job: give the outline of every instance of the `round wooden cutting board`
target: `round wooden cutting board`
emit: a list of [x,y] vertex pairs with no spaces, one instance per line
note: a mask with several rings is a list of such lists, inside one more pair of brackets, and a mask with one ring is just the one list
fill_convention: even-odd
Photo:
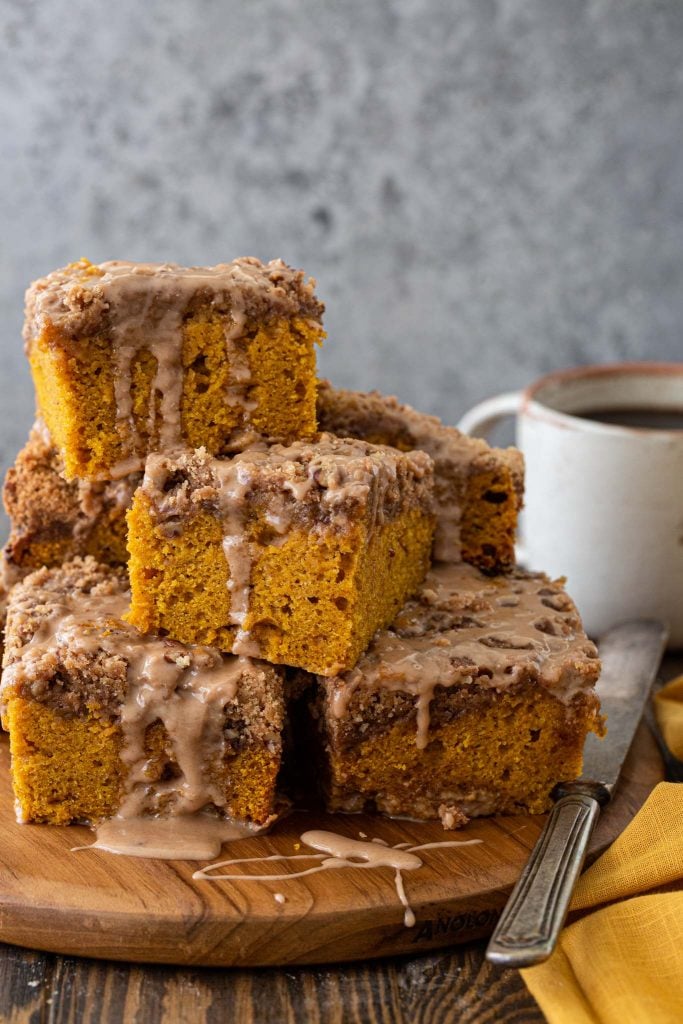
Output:
[[[240,840],[224,848],[222,859],[308,852],[299,837],[309,828],[333,831],[355,839],[362,833],[392,845],[480,839],[481,844],[421,851],[422,868],[404,872],[405,891],[417,922],[406,928],[391,868],[329,870],[292,880],[219,882],[191,879],[199,864],[120,857],[97,851],[71,852],[74,847],[92,842],[93,834],[84,827],[17,826],[8,775],[9,756],[6,735],[0,741],[0,916],[0,941],[57,953],[140,962],[232,966],[321,963],[426,951],[488,935],[542,827],[543,817],[503,817],[474,821],[461,831],[445,833],[439,824],[390,820],[366,815],[336,816],[296,812],[277,824],[269,835]],[[593,859],[620,833],[664,774],[650,731],[642,724],[626,763],[614,801],[601,816],[588,854]],[[273,864],[237,865],[231,872],[281,873],[311,866],[307,863]]]

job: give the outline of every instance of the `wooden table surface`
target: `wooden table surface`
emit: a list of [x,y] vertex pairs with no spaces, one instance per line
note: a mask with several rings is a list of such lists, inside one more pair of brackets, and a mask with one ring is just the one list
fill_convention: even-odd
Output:
[[497,971],[483,960],[485,942],[426,957],[380,962],[342,967],[243,970],[130,966],[27,952],[7,946],[0,947],[0,989],[4,1022],[39,1024],[70,1022],[81,1024],[153,1024],[157,1022],[263,1024],[424,1024],[533,1024],[544,1020],[516,971]]
[[[457,1024],[542,1024],[544,1019],[516,971],[500,971],[484,961],[485,942],[481,941],[426,956],[379,961],[343,966],[246,970],[142,966],[58,956],[0,945],[0,1022],[10,1024],[120,1024],[223,1024],[227,1019],[240,1024]],[[667,657],[661,671],[666,680],[683,671],[683,656]]]

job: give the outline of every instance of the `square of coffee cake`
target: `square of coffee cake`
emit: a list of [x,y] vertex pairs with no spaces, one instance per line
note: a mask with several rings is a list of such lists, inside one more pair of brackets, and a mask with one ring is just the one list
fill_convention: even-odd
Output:
[[296,442],[289,446],[257,446],[229,459],[214,458],[201,451],[151,455],[128,517],[131,590],[131,621],[143,631],[162,632],[185,643],[207,643],[226,650],[329,675],[353,666],[377,629],[391,622],[408,596],[418,588],[428,569],[433,533],[431,458],[421,452],[407,453],[321,434],[314,443]]
[[576,609],[560,582],[518,570],[504,576],[490,577],[464,563],[433,568],[416,597],[409,600],[389,630],[380,631],[354,669],[331,678],[320,678],[311,686],[309,739],[314,743],[329,810],[351,812],[372,808],[391,815],[442,819],[447,826],[473,816],[496,813],[540,813],[550,808],[553,785],[580,776],[584,741],[588,732],[603,732],[594,687],[601,669],[596,649],[584,633]]
[[314,295],[314,282],[277,259],[265,264],[254,258],[245,258],[207,268],[114,261],[94,266],[84,259],[33,283],[27,292],[24,334],[41,415],[63,460],[66,478],[112,479],[141,467],[148,452],[181,444],[214,452],[237,451],[255,440],[286,441],[314,435],[316,428],[316,374],[315,347],[322,339],[322,305]]
[[122,619],[130,603],[125,574],[85,557],[52,569],[38,569],[15,586],[9,599],[1,696],[3,723],[10,733],[11,769],[18,820],[64,824],[74,821],[97,822],[124,811],[126,816],[187,815],[203,809],[256,825],[266,823],[275,811],[275,784],[280,764],[284,706],[282,672],[265,663],[141,634]]
[[368,393],[335,388],[322,380],[318,396],[318,417],[321,429],[342,436],[360,438],[376,444],[390,445],[405,451],[415,449],[426,451],[433,458],[436,522],[434,559],[450,562],[467,561],[486,571],[499,571],[514,565],[517,518],[522,505],[524,475],[523,456],[516,448],[492,448],[482,439],[469,437],[456,429],[376,391]]

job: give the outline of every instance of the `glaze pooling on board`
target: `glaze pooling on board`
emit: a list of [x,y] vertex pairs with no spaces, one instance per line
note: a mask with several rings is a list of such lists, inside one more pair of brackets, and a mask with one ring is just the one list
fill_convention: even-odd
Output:
[[259,834],[264,829],[207,813],[195,812],[161,817],[118,815],[99,824],[96,829],[96,840],[91,844],[74,848],[72,852],[84,850],[100,850],[113,854],[149,859],[180,860],[205,860],[218,856],[224,844]]
[[506,576],[488,577],[472,566],[463,563],[455,565],[434,565],[416,597],[408,601],[390,629],[379,632],[354,669],[329,681],[332,715],[339,719],[348,714],[357,690],[382,688],[411,694],[415,698],[417,723],[416,746],[424,750],[429,740],[430,710],[436,687],[475,685],[503,692],[512,688],[530,674],[555,697],[568,705],[577,694],[592,692],[599,672],[597,649],[584,634],[575,606],[559,582],[554,582],[542,575],[516,570]]
[[34,283],[27,292],[25,337],[28,351],[47,326],[56,326],[72,337],[83,336],[82,343],[105,322],[111,344],[116,422],[125,455],[109,474],[113,480],[142,468],[143,440],[134,420],[132,380],[135,361],[142,352],[149,352],[156,364],[150,390],[146,427],[149,438],[158,437],[158,448],[169,448],[182,442],[183,349],[185,321],[193,301],[200,300],[222,311],[226,357],[230,375],[225,402],[242,410],[241,425],[236,428],[232,441],[240,448],[260,437],[248,422],[255,405],[249,396],[252,374],[245,337],[249,317],[298,315],[320,326],[323,308],[312,292],[316,282],[277,259],[265,264],[252,257],[246,257],[207,268],[113,261],[94,266],[83,260]]
[[[423,866],[423,860],[416,855],[417,851],[440,848],[452,848],[480,844],[481,839],[436,842],[412,846],[408,843],[401,843],[391,846],[381,839],[359,840],[329,831],[311,830],[301,834],[301,842],[318,852],[310,854],[279,854],[247,858],[237,858],[213,864],[194,872],[193,879],[198,880],[256,882],[288,881],[316,874],[326,870],[389,868],[395,870],[394,882],[398,898],[404,909],[404,925],[411,928],[415,923],[415,917],[405,892],[403,871],[416,871]],[[227,874],[223,869],[239,865],[289,862],[319,860],[319,864],[304,870],[279,874]],[[278,899],[282,894],[276,892],[275,900],[284,903],[284,898]]]

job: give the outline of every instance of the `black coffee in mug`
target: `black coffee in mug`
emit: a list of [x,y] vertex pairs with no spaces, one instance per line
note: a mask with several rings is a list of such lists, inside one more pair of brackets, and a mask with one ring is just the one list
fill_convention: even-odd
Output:
[[575,414],[581,418],[611,425],[642,429],[667,430],[683,430],[683,410],[679,409],[629,408],[617,408],[613,409],[593,409],[585,410]]

